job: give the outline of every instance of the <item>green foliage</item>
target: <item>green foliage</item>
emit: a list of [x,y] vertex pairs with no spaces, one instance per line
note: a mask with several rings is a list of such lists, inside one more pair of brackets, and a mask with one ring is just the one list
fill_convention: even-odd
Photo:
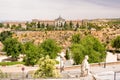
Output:
[[69,25],[72,30],[73,27],[73,23],[74,22],[70,21]]
[[69,30],[67,22],[65,22],[64,25],[64,30]]
[[24,64],[24,62],[18,62],[14,61],[16,62],[0,62],[1,67],[2,66],[6,66],[19,64]]
[[83,46],[80,44],[73,44],[71,47],[72,55],[73,61],[74,59],[75,64],[80,64],[81,63],[83,59],[85,54],[85,50],[84,46]]
[[111,44],[113,48],[119,49],[120,47],[120,36],[117,36],[116,38],[112,40]]
[[99,40],[93,37],[93,36],[88,35],[86,36],[82,39],[81,38],[81,42],[78,44],[74,44],[71,46],[71,50],[73,54],[72,55],[75,62],[75,64],[80,64],[81,62],[82,59],[83,61],[84,56],[87,55],[90,57],[89,60],[90,63],[94,63],[103,61],[106,55],[105,53],[105,49],[104,45],[101,44]]
[[8,24],[4,27],[6,28],[10,28],[10,25]]
[[59,53],[61,49],[60,46],[56,43],[57,42],[52,39],[48,39],[46,40],[42,43],[41,42],[40,49],[41,47],[44,51],[44,56],[49,55],[51,59],[52,57],[52,59],[56,58],[58,51]]
[[38,25],[34,22],[26,22],[26,29],[29,30],[36,30],[36,27]]
[[28,42],[24,44],[24,48],[25,52],[24,52],[26,56],[25,57],[24,59],[25,65],[32,65],[32,66],[36,64],[39,59],[42,55],[40,52],[41,49],[37,48],[39,47],[35,45],[31,42]]
[[74,30],[77,31],[78,27],[79,29],[79,24],[78,21]]
[[41,25],[41,28],[45,28],[45,24],[43,22]]
[[23,29],[21,24],[18,24],[18,26],[16,26],[15,30],[25,30],[24,27]]
[[40,22],[38,22],[37,27],[40,28],[41,26]]
[[72,37],[72,43],[80,43],[80,34],[74,34]]
[[52,25],[47,25],[46,27],[48,31],[50,31],[54,30],[55,27]]
[[23,53],[23,47],[21,43],[16,40],[18,39],[8,38],[4,40],[6,41],[3,42],[4,46],[4,49],[3,49],[7,54],[7,56],[11,56],[14,62],[15,61],[16,61],[19,55],[19,54]]
[[102,27],[92,23],[87,23],[88,29],[95,28],[97,30],[101,30],[102,28]]
[[0,28],[4,27],[3,23],[0,23]]
[[13,24],[11,27],[11,29],[16,29],[17,26]]
[[68,61],[70,58],[70,54],[68,49],[67,48],[65,57]]
[[8,31],[4,31],[0,33],[0,40],[3,44],[3,40],[4,42],[6,38],[11,38],[12,36],[12,32]]
[[35,73],[35,77],[40,78],[54,77],[56,78],[60,76],[59,72],[58,71],[55,66],[56,62],[55,60],[49,58],[49,56],[45,56],[47,57],[42,57],[38,62],[39,68]]
[[110,25],[117,25],[118,24],[119,25],[120,24],[120,20],[119,19],[117,20],[112,20],[107,23]]

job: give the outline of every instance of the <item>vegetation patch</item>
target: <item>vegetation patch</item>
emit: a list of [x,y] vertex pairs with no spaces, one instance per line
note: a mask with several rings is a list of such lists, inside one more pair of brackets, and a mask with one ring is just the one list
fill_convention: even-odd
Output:
[[6,66],[19,64],[24,64],[24,62],[0,62],[1,67],[2,66]]

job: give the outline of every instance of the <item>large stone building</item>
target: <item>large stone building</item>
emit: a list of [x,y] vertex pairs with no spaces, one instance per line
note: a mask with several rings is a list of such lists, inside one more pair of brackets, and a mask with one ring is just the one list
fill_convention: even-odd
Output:
[[42,20],[36,19],[32,19],[32,21],[26,21],[22,22],[16,21],[8,21],[10,22],[7,21],[2,23],[6,26],[9,24],[10,28],[13,24],[14,25],[18,26],[20,23],[22,27],[26,29],[26,23],[29,22],[30,23],[31,22],[35,22],[36,23],[40,22],[40,24],[44,24],[46,27],[47,24],[50,25],[57,27],[61,28],[59,27],[64,26],[65,22],[67,22],[65,23],[69,25],[70,22],[72,22],[74,27],[75,25],[76,27],[77,22],[80,26],[81,24],[81,20],[67,20],[63,19],[60,15],[57,19],[53,20]]
[[82,21],[80,20],[67,20],[63,19],[60,15],[57,19],[53,20],[42,20],[36,19],[32,19],[32,22],[36,22],[36,23],[40,22],[42,24],[43,22],[46,26],[47,24],[55,26],[55,28],[62,28],[60,27],[64,26],[65,22],[67,22],[65,23],[69,25],[71,21],[73,23],[73,27],[75,27],[77,23],[80,25],[82,24]]
[[26,21],[22,22],[16,21],[5,21],[7,22],[3,22],[4,26],[10,25],[8,26],[11,27],[14,25],[18,26],[19,25],[20,25],[24,28],[26,28]]
[[63,26],[64,26],[65,22],[65,18],[64,20],[60,15],[56,20],[55,18],[55,27],[60,26],[58,27]]

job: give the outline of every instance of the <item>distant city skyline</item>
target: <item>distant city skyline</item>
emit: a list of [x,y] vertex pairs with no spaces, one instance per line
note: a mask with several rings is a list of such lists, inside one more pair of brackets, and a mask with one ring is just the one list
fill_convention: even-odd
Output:
[[21,21],[29,20],[34,19],[49,20],[53,20],[60,16],[61,15],[64,19],[71,20],[91,19],[104,18],[120,18],[120,0],[0,0],[0,21],[10,20]]

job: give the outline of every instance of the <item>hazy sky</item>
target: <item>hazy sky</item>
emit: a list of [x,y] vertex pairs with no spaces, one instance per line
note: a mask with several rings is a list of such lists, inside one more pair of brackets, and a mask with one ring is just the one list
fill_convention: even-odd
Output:
[[60,15],[64,18],[68,20],[69,19],[85,19],[102,18],[120,18],[120,0],[0,0],[0,20],[30,20],[35,18],[40,19],[46,19],[53,20],[59,16]]

